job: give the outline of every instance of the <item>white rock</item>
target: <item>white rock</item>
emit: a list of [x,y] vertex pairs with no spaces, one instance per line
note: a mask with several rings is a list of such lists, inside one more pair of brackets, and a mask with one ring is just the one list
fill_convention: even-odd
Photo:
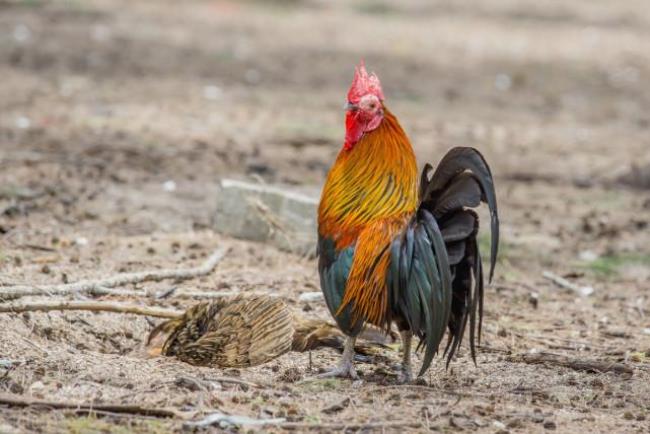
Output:
[[580,287],[580,294],[584,296],[588,296],[594,293],[594,288],[590,286],[582,286],[584,287]]
[[172,192],[176,190],[177,189],[177,185],[175,181],[171,180],[167,180],[169,181],[165,181],[162,185],[164,191],[168,192]]
[[322,292],[306,292],[299,295],[299,301],[303,302],[318,301],[323,300],[324,297]]
[[14,28],[13,32],[13,36],[14,40],[21,43],[24,42],[28,41],[31,37],[31,32],[29,28],[25,25],[23,24],[19,24]]
[[213,85],[208,85],[203,87],[203,97],[208,100],[216,100],[220,99],[223,94],[223,92],[221,88],[217,86]]
[[579,259],[583,261],[589,262],[593,262],[599,258],[598,254],[592,251],[588,250],[579,253]]
[[501,91],[505,91],[510,89],[512,85],[512,79],[509,75],[504,73],[499,73],[495,78],[495,88]]
[[306,254],[314,254],[316,250],[316,212],[318,201],[316,191],[302,192],[294,188],[268,185],[228,179],[223,179],[221,183],[217,199],[217,209],[214,224],[217,231],[226,235],[248,240],[269,243],[283,250]]
[[36,381],[30,385],[29,390],[32,393],[41,393],[45,388],[45,384],[40,381]]
[[24,116],[21,116],[16,119],[16,126],[20,129],[27,129],[31,126],[31,122],[30,119]]

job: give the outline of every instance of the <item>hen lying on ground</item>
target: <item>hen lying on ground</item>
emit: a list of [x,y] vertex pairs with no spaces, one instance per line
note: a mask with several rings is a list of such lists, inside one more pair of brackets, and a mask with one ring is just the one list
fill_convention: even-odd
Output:
[[[190,308],[180,317],[162,322],[152,330],[147,340],[147,349],[150,356],[162,355],[174,356],[183,361],[198,366],[208,366],[220,368],[231,367],[247,367],[259,365],[272,360],[290,351],[302,352],[324,347],[335,348],[342,352],[345,335],[333,324],[319,319],[307,319],[293,313],[280,298],[266,295],[240,296],[199,303]],[[373,355],[382,344],[373,340],[378,336],[369,329],[364,336],[369,339],[365,342],[359,342],[355,349],[360,355]]]

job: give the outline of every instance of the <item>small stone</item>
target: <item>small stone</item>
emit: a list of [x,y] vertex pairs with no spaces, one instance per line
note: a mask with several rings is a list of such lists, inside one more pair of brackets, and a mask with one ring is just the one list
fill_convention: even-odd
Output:
[[44,274],[50,274],[51,270],[49,266],[47,265],[43,265],[42,269],[41,267],[41,272]]
[[[13,37],[16,42],[23,43],[27,41],[31,38],[31,30],[26,25],[22,24],[18,24],[18,25],[14,27],[13,33]],[[2,432],[1,429],[0,432]]]
[[545,421],[543,425],[544,428],[550,430],[555,430],[557,427],[555,422],[553,421]]
[[38,397],[42,397],[42,394],[45,389],[45,385],[40,381],[35,381],[37,382],[32,383],[29,388],[29,392],[33,395]]
[[542,415],[537,413],[531,416],[531,419],[533,423],[543,423],[544,421],[544,419]]
[[223,90],[219,87],[214,85],[207,85],[203,87],[203,97],[207,100],[217,100],[221,98],[223,94]]
[[511,76],[505,73],[499,73],[495,78],[495,83],[494,83],[497,90],[502,91],[506,91],[510,89],[512,85],[512,80]]
[[598,259],[600,257],[597,253],[590,250],[586,250],[579,253],[579,259],[582,261],[588,262],[592,262]]
[[172,192],[176,190],[177,189],[177,185],[175,181],[171,180],[167,180],[169,181],[165,181],[162,185],[164,191],[168,192]]
[[632,420],[636,418],[635,417],[632,413],[628,411],[623,414],[624,419],[628,420]]
[[20,129],[28,129],[31,125],[31,120],[25,116],[21,116],[16,119],[16,126]]
[[10,392],[15,394],[20,395],[24,393],[24,388],[22,385],[10,378],[9,379],[4,381],[5,385],[4,387]]
[[324,296],[322,292],[318,291],[319,292],[307,292],[300,294],[299,299],[299,301],[304,302],[310,302],[323,300]]

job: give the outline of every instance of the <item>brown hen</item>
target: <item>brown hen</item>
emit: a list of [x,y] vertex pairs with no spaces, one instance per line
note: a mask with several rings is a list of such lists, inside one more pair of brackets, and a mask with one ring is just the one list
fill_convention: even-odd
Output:
[[[290,351],[303,352],[322,347],[329,347],[342,351],[345,337],[338,327],[326,321],[315,319],[306,319],[293,313],[281,298],[265,295],[240,296],[199,303],[190,308],[180,317],[165,321],[154,328],[147,339],[147,349],[150,356],[159,355],[174,356],[183,361],[198,366],[209,366],[218,368],[255,366],[272,360]],[[369,341],[357,343],[355,350],[364,355],[373,355],[382,344],[380,335],[370,330],[363,335]]]

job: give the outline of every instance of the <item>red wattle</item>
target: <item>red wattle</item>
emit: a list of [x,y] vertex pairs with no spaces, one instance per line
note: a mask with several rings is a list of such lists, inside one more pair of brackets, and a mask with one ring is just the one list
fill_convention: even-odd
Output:
[[361,120],[358,112],[352,112],[350,111],[346,113],[346,129],[344,149],[348,150],[352,149],[355,144],[360,140],[366,128],[367,122]]

